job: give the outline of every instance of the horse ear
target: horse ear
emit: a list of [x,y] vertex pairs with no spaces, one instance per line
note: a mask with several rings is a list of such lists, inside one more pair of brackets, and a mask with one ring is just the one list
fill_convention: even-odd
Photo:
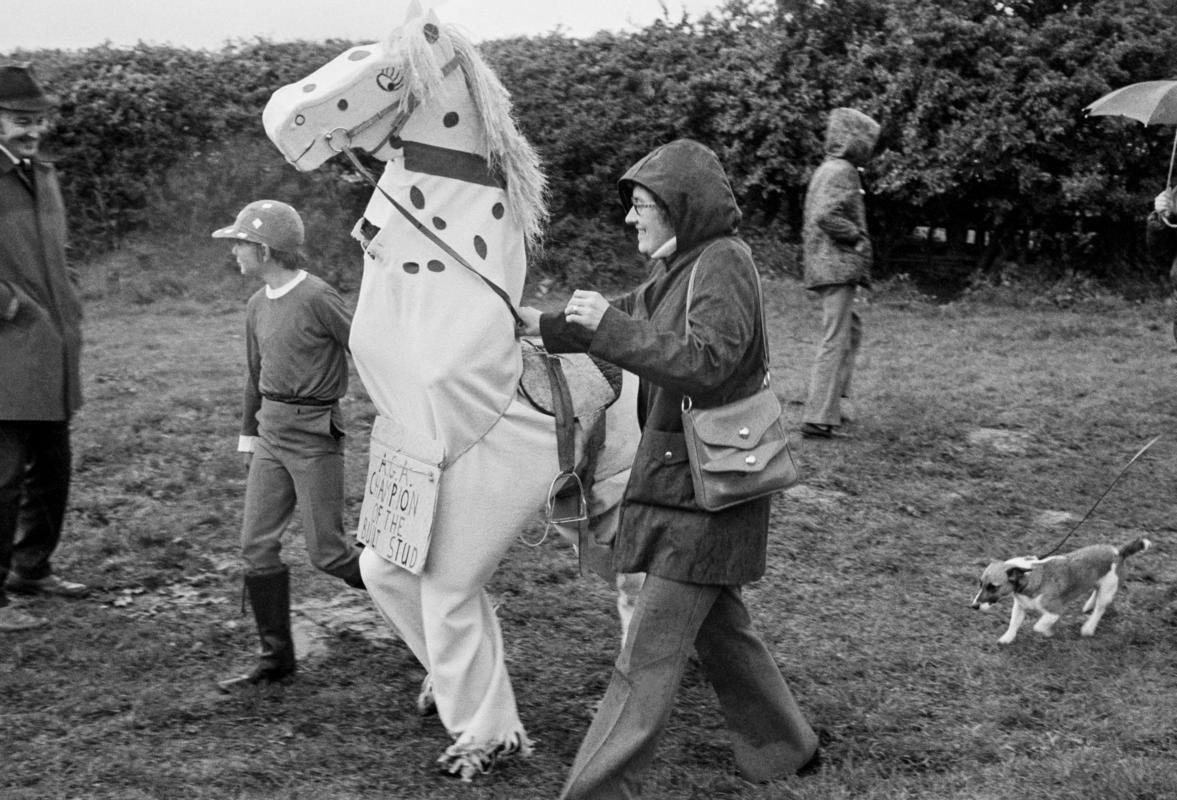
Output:
[[437,15],[435,6],[440,4],[435,1],[428,4],[427,11],[421,4],[420,0],[411,0],[406,12],[404,24],[407,25],[423,18],[425,23],[430,23],[440,29],[440,20]]
[[455,57],[454,49],[448,36],[442,36],[442,25],[435,9],[431,7],[425,14],[421,24],[426,43],[431,47],[440,49],[438,56],[443,65]]

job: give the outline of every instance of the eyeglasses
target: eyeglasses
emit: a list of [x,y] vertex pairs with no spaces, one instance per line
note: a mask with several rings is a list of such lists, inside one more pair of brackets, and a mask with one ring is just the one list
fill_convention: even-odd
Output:
[[630,204],[638,216],[643,216],[646,209],[653,209],[658,207],[658,204],[653,202],[644,202],[633,200]]

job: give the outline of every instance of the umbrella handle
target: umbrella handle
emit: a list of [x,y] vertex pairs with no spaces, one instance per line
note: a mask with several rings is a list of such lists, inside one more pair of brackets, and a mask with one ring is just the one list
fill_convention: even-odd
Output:
[[1166,184],[1167,189],[1173,186],[1173,179],[1174,161],[1177,156],[1177,132],[1175,132],[1173,147],[1172,149],[1168,176]]

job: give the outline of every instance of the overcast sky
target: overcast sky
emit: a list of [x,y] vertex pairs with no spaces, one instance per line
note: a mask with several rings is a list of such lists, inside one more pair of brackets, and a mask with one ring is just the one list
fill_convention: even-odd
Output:
[[[116,46],[133,46],[138,42],[217,50],[229,40],[251,40],[258,36],[277,41],[336,38],[358,41],[376,41],[402,21],[410,0],[160,0],[25,0],[6,12],[0,27],[0,54],[18,48],[89,48],[107,41]],[[569,36],[583,37],[603,29],[618,31],[640,29],[662,15],[664,5],[674,20],[686,12],[693,20],[722,5],[721,0],[435,0],[441,21],[459,24],[474,42],[517,35],[539,35],[560,29]]]

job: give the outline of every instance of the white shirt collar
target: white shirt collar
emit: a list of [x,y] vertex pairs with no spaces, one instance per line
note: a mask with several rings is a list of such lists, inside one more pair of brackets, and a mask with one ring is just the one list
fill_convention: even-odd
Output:
[[276,289],[271,288],[267,283],[265,288],[267,298],[272,299],[279,299],[291,291],[306,278],[308,273],[304,270],[299,269],[294,278],[282,286]]
[[673,255],[677,248],[677,237],[673,236],[656,250],[650,257],[654,259],[665,259]]
[[19,158],[4,146],[5,145],[0,144],[0,151],[10,159],[14,164],[18,165],[22,163],[22,159]]

